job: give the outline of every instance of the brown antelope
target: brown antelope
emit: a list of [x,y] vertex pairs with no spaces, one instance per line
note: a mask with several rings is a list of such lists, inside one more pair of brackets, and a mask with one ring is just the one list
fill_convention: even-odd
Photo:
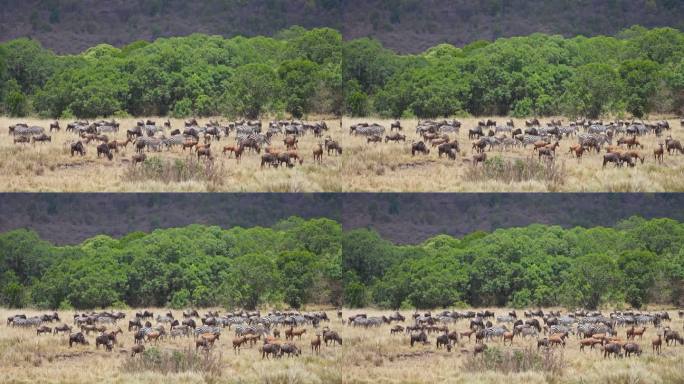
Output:
[[653,152],[655,161],[662,164],[663,162],[664,149],[664,145],[663,143],[659,143],[659,148],[655,149],[654,150]]
[[320,332],[316,334],[316,339],[314,339],[311,341],[311,345],[312,355],[315,351],[316,354],[320,354],[321,338]]
[[659,333],[657,338],[652,340],[652,348],[653,352],[658,354],[658,356],[661,352],[662,342],[662,334],[661,336]]

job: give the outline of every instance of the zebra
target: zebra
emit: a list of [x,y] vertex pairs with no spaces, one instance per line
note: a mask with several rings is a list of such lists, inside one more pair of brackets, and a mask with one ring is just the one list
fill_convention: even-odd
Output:
[[482,138],[484,139],[482,140],[486,141],[490,148],[490,150],[495,146],[501,145],[501,139],[494,136],[487,136]]
[[549,142],[548,139],[538,135],[525,135],[521,136],[519,135],[515,137],[517,138],[525,149],[527,145],[533,144],[538,141],[544,141]]
[[164,132],[164,130],[163,126],[150,125],[146,125],[142,127],[142,129],[148,136],[152,136],[156,134],[158,132]]
[[98,126],[97,125],[96,130],[98,134],[107,133],[111,133],[118,132],[119,128],[115,126],[108,125],[104,125],[102,126]]
[[178,135],[174,135],[168,138],[165,138],[161,139],[162,144],[168,148],[170,149],[171,147],[176,146],[180,146],[184,143],[187,138],[180,134]]
[[201,334],[210,333],[216,335],[220,335],[221,331],[220,327],[202,325],[196,328],[193,332],[195,336],[196,337]]
[[574,136],[577,134],[578,130],[576,126],[570,126],[566,127],[560,127],[558,128],[559,134],[566,137],[570,136]]
[[236,139],[238,145],[242,145],[249,146],[246,144],[254,143],[261,147],[266,145],[270,145],[270,139],[266,135],[262,135],[257,133],[246,134],[237,134]]
[[600,145],[607,144],[612,146],[612,139],[606,135],[601,135],[585,133],[581,133],[577,135],[578,139],[578,143],[583,146],[593,141]]
[[453,133],[458,134],[460,130],[460,124],[459,126],[450,124],[443,124],[439,126],[438,131],[441,133]]
[[259,334],[264,334],[268,333],[267,329],[261,324],[255,326],[243,324],[235,326],[235,336],[242,336],[248,334],[256,335]]
[[593,125],[588,128],[587,132],[591,134],[606,134],[613,128],[605,126],[601,125]]
[[375,124],[373,125],[358,125],[350,127],[350,132],[356,135],[371,136],[377,135],[378,136],[383,136],[385,132],[385,128],[380,125]]
[[177,337],[186,336],[184,337],[189,337],[190,333],[190,330],[188,326],[184,325],[180,326],[178,326],[174,328],[170,331],[170,335],[173,340]]
[[496,327],[492,326],[494,327],[489,327],[484,330],[485,339],[491,339],[495,337],[503,337],[503,334],[508,331],[507,327],[506,326],[500,327]]
[[257,134],[261,132],[261,128],[259,126],[245,125],[241,125],[236,127],[236,132],[238,135],[242,135]]
[[136,139],[136,144],[141,141],[148,149],[149,150],[154,149],[155,151],[159,151],[161,147],[162,143],[162,139],[157,138],[153,137],[147,137],[143,136]]
[[549,327],[548,328],[548,334],[550,335],[568,333],[574,332],[572,329],[567,326],[563,325],[553,325]]
[[504,132],[512,132],[512,127],[510,126],[496,126],[495,129],[495,133]]
[[506,137],[502,139],[501,143],[502,149],[506,150],[507,149],[512,149],[513,147],[517,147],[520,143],[519,141],[512,138]]
[[575,321],[575,319],[571,317],[567,316],[560,316],[562,317],[558,317],[558,320],[559,324],[564,325],[570,325],[574,323]]
[[518,334],[521,334],[524,339],[527,336],[532,336],[537,337],[538,335],[538,331],[535,327],[527,325],[519,325],[514,328],[514,332]]
[[641,124],[633,124],[629,126],[628,126],[625,131],[627,134],[634,135],[643,135],[648,134],[649,130],[645,125]]
[[512,323],[516,321],[517,320],[515,317],[506,315],[507,316],[497,316],[496,319],[497,323]]
[[165,316],[157,315],[156,319],[157,323],[170,323],[174,321],[174,318],[170,316]]
[[101,323],[115,324],[117,319],[114,318],[109,316],[98,316],[95,321]]
[[45,133],[45,129],[41,127],[35,126],[25,127],[27,126],[16,126],[13,131],[13,135],[17,136],[28,136],[39,135]]
[[27,318],[19,317],[15,317],[12,322],[12,326],[23,327],[30,327],[39,326],[42,322],[41,318],[39,317],[33,317]]

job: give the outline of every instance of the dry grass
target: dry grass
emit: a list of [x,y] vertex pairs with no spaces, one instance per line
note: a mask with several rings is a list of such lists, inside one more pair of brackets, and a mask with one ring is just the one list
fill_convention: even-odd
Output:
[[[309,346],[315,332],[310,326],[301,341],[295,341],[303,349],[302,357],[262,361],[256,346],[244,348],[239,355],[234,354],[231,344],[232,332],[227,329],[208,356],[194,353],[193,338],[160,341],[157,345],[147,344],[147,350],[155,349],[145,357],[129,358],[129,349],[132,345],[132,333],[125,330],[125,321],[121,323],[124,331],[112,353],[95,349],[93,335],[89,335],[90,345],[69,348],[65,336],[36,336],[35,331],[10,328],[0,324],[0,381],[23,383],[52,382],[97,383],[144,383],[161,382],[170,383],[231,382],[252,383],[430,383],[441,382],[512,383],[684,383],[684,347],[663,347],[662,356],[651,354],[650,341],[656,334],[651,327],[642,340],[638,340],[644,351],[641,357],[604,360],[599,350],[580,352],[576,337],[572,336],[566,348],[549,353],[537,352],[534,339],[514,339],[513,346],[504,346],[498,341],[489,342],[490,351],[486,356],[490,361],[482,361],[482,354],[474,359],[471,352],[475,342],[461,341],[451,353],[434,348],[434,335],[429,336],[430,344],[410,347],[407,335],[390,335],[388,324],[374,329],[353,328],[342,324],[332,311],[327,312],[333,317],[329,326],[341,334],[344,346],[322,347],[320,355],[312,354]],[[360,311],[370,316],[388,313],[370,309],[358,310],[344,310],[344,317]],[[670,325],[681,331],[683,322],[671,311],[675,318]],[[464,320],[449,327],[461,330],[468,328]],[[3,319],[17,311],[2,309],[0,315]],[[72,313],[59,312],[63,319],[69,319]],[[619,329],[619,336],[625,337],[625,329]],[[180,311],[174,311],[175,316],[180,318]],[[410,312],[404,311],[405,317],[410,318]],[[25,311],[30,314],[39,312]]]
[[[418,120],[412,119],[401,120],[407,139],[406,143],[368,144],[365,138],[349,136],[349,126],[361,122],[377,122],[389,129],[391,120],[363,118],[343,120],[344,135],[341,140],[346,152],[341,174],[345,191],[410,192],[660,192],[684,191],[684,155],[665,155],[664,165],[655,164],[652,151],[664,137],[658,139],[653,134],[639,139],[645,147],[641,152],[646,156],[645,162],[632,169],[626,167],[618,169],[612,166],[602,167],[603,154],[586,154],[580,163],[568,151],[569,146],[577,142],[576,138],[564,138],[557,150],[556,165],[538,168],[531,165],[538,161],[530,145],[527,149],[519,148],[503,152],[495,150],[488,153],[489,158],[497,157],[502,159],[498,167],[490,161],[488,169],[473,170],[471,144],[472,140],[468,140],[468,129],[476,126],[478,121],[487,118],[460,118],[463,125],[457,138],[461,147],[461,154],[455,161],[449,160],[444,156],[440,159],[435,148],[426,156],[418,154],[412,158],[410,150],[411,140],[421,140],[415,132]],[[665,133],[684,141],[684,131],[678,119],[668,119],[672,130]],[[516,127],[524,127],[524,119],[514,119]],[[495,117],[500,125],[508,118]]]
[[[70,143],[77,140],[76,135],[64,131],[67,121],[61,121],[62,132],[47,133],[52,136],[52,143],[30,145],[14,144],[11,136],[4,129],[0,134],[0,167],[3,171],[0,181],[0,191],[75,192],[186,192],[303,192],[342,191],[342,186],[338,174],[342,161],[341,157],[323,157],[323,165],[314,164],[312,151],[320,140],[312,135],[307,135],[299,139],[299,153],[304,155],[304,163],[291,169],[285,167],[260,169],[260,156],[255,153],[246,153],[239,165],[233,157],[222,156],[221,149],[226,145],[234,145],[234,132],[231,136],[212,143],[215,160],[212,167],[197,163],[195,154],[177,148],[156,153],[148,153],[148,158],[155,158],[159,167],[149,166],[144,170],[134,169],[129,160],[135,151],[132,145],[114,156],[114,161],[96,157],[95,142],[87,145],[87,154],[83,157],[71,157],[68,148]],[[48,128],[50,121],[44,120],[1,117],[0,126],[6,127],[19,121]],[[126,130],[134,126],[137,119],[122,119],[119,133],[109,134],[110,140],[125,140]],[[339,120],[326,120],[332,136],[339,136]],[[275,148],[284,149],[281,136],[272,140]],[[171,119],[172,127],[181,129],[184,121]],[[166,119],[156,118],[158,125]],[[208,119],[199,121],[204,124]],[[318,120],[316,116],[310,120]]]
[[[201,349],[195,353],[194,338],[167,339],[158,343],[146,343],[146,355],[130,358],[130,349],[133,345],[133,332],[127,331],[127,322],[133,315],[134,311],[127,311],[127,318],[117,324],[125,331],[118,338],[112,352],[106,352],[104,348],[96,349],[94,345],[94,334],[86,336],[91,345],[69,348],[66,335],[36,335],[35,329],[22,329],[7,327],[4,321],[0,324],[0,382],[33,383],[184,383],[338,383],[342,382],[342,368],[337,357],[338,348],[324,348],[318,356],[313,356],[308,346],[314,332],[310,327],[302,340],[296,342],[303,350],[302,357],[276,360],[263,360],[257,350],[258,345],[244,347],[238,356],[233,352],[231,341],[234,333],[227,329],[211,351],[205,353]],[[69,324],[73,313],[60,310],[60,317]],[[4,319],[18,311],[0,308],[0,315]],[[42,312],[20,310],[28,315]],[[181,311],[173,311],[176,317],[181,317]],[[167,310],[153,309],[156,314]]]

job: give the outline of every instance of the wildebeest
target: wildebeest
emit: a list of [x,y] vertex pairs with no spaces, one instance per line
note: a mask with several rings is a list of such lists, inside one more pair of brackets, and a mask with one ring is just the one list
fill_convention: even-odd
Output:
[[412,156],[415,156],[416,153],[422,153],[426,155],[430,153],[429,149],[428,149],[423,141],[419,141],[418,143],[413,143],[411,149]]
[[616,343],[608,343],[603,347],[604,353],[604,358],[608,358],[612,355],[617,358],[618,357],[622,357],[622,347],[620,344]]
[[427,345],[428,341],[427,334],[423,331],[422,331],[418,334],[412,334],[410,337],[410,343],[411,347],[413,347],[415,343],[420,342]]
[[76,332],[78,333],[73,333],[69,335],[69,347],[72,347],[73,344],[77,344],[88,345],[88,343],[84,336],[82,332]]
[[103,143],[97,146],[97,156],[99,159],[100,155],[105,155],[110,161],[114,158],[107,143]]
[[259,350],[262,354],[262,360],[264,357],[268,359],[270,354],[271,355],[275,358],[279,357],[281,348],[282,347],[278,344],[273,343],[275,344],[265,344],[259,348]]

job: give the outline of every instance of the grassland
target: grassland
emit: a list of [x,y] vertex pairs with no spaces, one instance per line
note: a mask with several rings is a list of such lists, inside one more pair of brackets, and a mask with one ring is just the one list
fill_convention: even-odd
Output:
[[[468,131],[479,119],[461,119],[463,126],[458,136],[449,135],[459,141],[462,150],[455,161],[438,157],[436,148],[428,155],[411,156],[411,141],[421,139],[414,131],[418,120],[401,120],[408,140],[404,143],[367,143],[366,137],[349,135],[349,126],[361,122],[377,122],[389,128],[390,120],[344,118],[341,131],[338,120],[326,120],[330,130],[328,134],[345,148],[342,156],[324,156],[322,165],[314,164],[312,152],[321,139],[308,135],[299,138],[299,153],[304,155],[304,165],[292,168],[260,168],[260,156],[254,153],[246,154],[239,165],[233,157],[221,155],[220,148],[234,144],[233,135],[214,143],[212,148],[216,159],[211,165],[197,161],[193,154],[178,148],[147,154],[163,167],[148,167],[148,173],[133,167],[130,161],[135,149],[130,145],[111,160],[96,157],[95,143],[88,144],[86,157],[71,157],[67,146],[78,137],[65,131],[51,133],[53,142],[41,144],[14,144],[10,135],[0,133],[0,191],[80,192],[98,191],[115,192],[353,192],[684,192],[684,155],[666,155],[663,165],[656,163],[652,151],[665,139],[649,135],[639,138],[645,149],[638,149],[645,157],[644,164],[639,163],[633,168],[602,167],[603,154],[589,153],[579,163],[568,151],[569,146],[578,140],[572,137],[561,139],[554,165],[541,165],[531,147],[501,151],[496,149],[487,153],[489,159],[495,159],[500,167],[476,168],[470,162],[472,154]],[[672,130],[664,133],[680,140],[684,139],[684,129],[676,119],[668,119]],[[123,119],[119,133],[109,135],[111,139],[125,139],[125,130],[135,124],[135,119]],[[0,118],[0,126],[8,126],[24,119]],[[28,124],[49,127],[49,121],[29,119]],[[280,136],[272,140],[275,149],[285,149]],[[182,127],[182,120],[172,120],[172,127]],[[516,127],[524,127],[524,120],[514,119]]]
[[[302,192],[341,191],[342,187],[338,174],[342,161],[340,157],[324,155],[322,165],[314,164],[312,152],[321,139],[308,135],[300,138],[298,152],[304,155],[304,163],[291,169],[285,167],[260,169],[260,156],[255,153],[245,154],[239,165],[232,155],[224,157],[221,151],[224,145],[235,145],[234,133],[212,144],[212,150],[215,160],[211,166],[203,162],[197,162],[194,152],[184,151],[177,147],[169,151],[147,153],[148,159],[157,158],[166,166],[153,174],[135,171],[129,159],[136,151],[130,144],[110,161],[103,157],[97,159],[95,141],[86,146],[86,157],[70,156],[68,145],[78,139],[76,135],[64,130],[67,121],[61,121],[62,131],[47,133],[53,137],[51,143],[23,144],[13,144],[13,137],[4,132],[0,134],[0,187],[0,191],[74,192]],[[110,140],[126,140],[126,129],[132,128],[138,119],[122,119],[118,133],[108,135]],[[48,128],[50,122],[46,120],[0,118],[0,126],[6,127],[17,122],[23,122]],[[325,120],[333,135],[339,135],[339,120]],[[281,136],[273,139],[273,147],[284,149]],[[171,119],[172,128],[183,128],[183,121]],[[163,119],[156,119],[159,125]]]
[[[342,346],[322,347],[320,355],[313,354],[309,347],[316,331],[309,326],[302,340],[295,340],[303,351],[301,357],[262,361],[256,346],[244,348],[238,356],[232,351],[232,332],[227,330],[206,358],[200,351],[204,369],[164,374],[144,369],[129,357],[133,337],[125,325],[134,312],[128,311],[126,321],[119,322],[124,332],[111,352],[96,350],[92,333],[88,338],[91,345],[69,348],[66,336],[38,335],[31,329],[14,329],[0,324],[0,381],[16,383],[94,383],[150,383],[155,382],[176,383],[254,383],[433,383],[437,382],[518,383],[684,383],[684,346],[664,347],[660,357],[651,352],[650,343],[657,331],[649,327],[640,343],[644,351],[643,356],[620,359],[603,359],[600,350],[580,352],[576,336],[571,336],[566,348],[552,352],[553,371],[545,370],[545,363],[528,370],[505,372],[493,367],[478,370],[479,362],[472,357],[473,342],[461,341],[451,353],[435,348],[434,335],[429,335],[430,344],[411,347],[406,334],[391,336],[388,325],[370,329],[353,328],[343,324],[330,310],[331,321],[327,326],[339,332],[344,341]],[[161,340],[156,347],[161,354],[179,350],[177,356],[192,355],[193,339]],[[516,338],[512,346],[504,346],[498,341],[488,342],[489,348],[504,353],[516,350],[536,354],[535,339],[522,340]],[[389,314],[372,309],[344,310],[344,317],[361,312],[371,315]],[[681,332],[683,322],[673,310],[669,312],[674,321],[665,324]],[[467,322],[459,321],[449,329],[466,330]],[[0,315],[4,319],[18,311],[2,309]],[[59,315],[69,323],[72,313],[63,311]],[[625,329],[620,327],[618,336],[625,338]],[[174,311],[175,316],[180,318],[180,311]],[[410,312],[404,311],[405,317],[410,318]],[[498,315],[505,309],[496,309]],[[39,313],[27,310],[26,314]],[[148,349],[156,346],[147,344]]]
[[[645,148],[640,150],[646,157],[644,164],[639,163],[635,168],[616,168],[610,165],[602,169],[603,152],[586,154],[580,163],[568,152],[570,144],[577,144],[577,139],[572,137],[561,140],[554,167],[548,169],[532,170],[539,161],[531,146],[501,152],[495,149],[487,153],[488,158],[500,157],[504,166],[498,174],[487,173],[474,169],[470,162],[472,155],[471,142],[468,138],[468,129],[476,126],[478,121],[487,118],[465,118],[460,120],[463,124],[458,136],[450,134],[451,139],[457,139],[462,149],[455,162],[443,156],[439,159],[435,147],[429,154],[412,157],[410,149],[412,140],[421,140],[415,131],[418,121],[414,119],[401,120],[407,143],[368,143],[363,136],[347,136],[342,140],[346,153],[341,172],[345,191],[422,192],[671,192],[684,190],[684,156],[680,155],[665,156],[664,165],[656,164],[653,157],[653,150],[669,134],[681,141],[684,137],[684,130],[677,119],[668,119],[672,129],[659,138],[649,135],[638,138]],[[389,129],[391,120],[354,118],[343,120],[343,129],[347,135],[351,125],[361,122],[378,123]],[[521,175],[515,174],[515,159],[521,160]],[[524,119],[513,119],[515,126],[524,128]],[[501,126],[507,118],[493,117]],[[510,160],[509,170],[505,167]]]

